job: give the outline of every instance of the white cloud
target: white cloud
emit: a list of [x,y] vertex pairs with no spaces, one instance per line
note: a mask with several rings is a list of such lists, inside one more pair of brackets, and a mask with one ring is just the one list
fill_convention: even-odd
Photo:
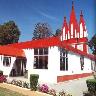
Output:
[[55,20],[57,21],[59,20],[55,17],[51,15],[45,13],[41,11],[39,11],[39,14],[49,19]]

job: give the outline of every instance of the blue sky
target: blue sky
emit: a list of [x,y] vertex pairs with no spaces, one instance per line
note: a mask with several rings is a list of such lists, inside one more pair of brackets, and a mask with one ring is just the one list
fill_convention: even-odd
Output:
[[[35,26],[36,23],[41,22],[46,22],[51,26],[53,34],[54,32],[55,34],[55,30],[62,27],[64,15],[65,16],[67,17],[67,22],[69,22],[69,19],[72,6],[72,0],[4,0],[0,0],[0,24],[2,24],[10,20],[14,20],[18,26],[21,32],[20,40],[18,41],[24,41],[31,40],[32,38],[32,34],[34,30]],[[74,1],[74,5],[77,18],[77,19],[79,23],[80,11],[81,10],[83,10],[84,17],[86,24],[87,29],[89,34],[89,40],[95,33],[95,7],[96,3],[95,0],[73,0]]]

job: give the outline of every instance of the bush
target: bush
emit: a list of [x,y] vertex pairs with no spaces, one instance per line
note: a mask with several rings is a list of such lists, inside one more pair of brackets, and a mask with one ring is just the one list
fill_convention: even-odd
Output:
[[46,84],[42,84],[40,87],[40,91],[46,93],[48,93],[49,89],[49,88]]
[[5,76],[3,75],[1,75],[0,78],[0,83],[6,82],[7,80]]
[[57,96],[56,93],[57,92],[53,89],[49,89],[48,95],[49,94],[53,96]]
[[30,86],[31,90],[36,91],[37,89],[37,87],[39,76],[38,74],[31,74],[30,77]]
[[91,94],[96,96],[96,80],[94,79],[90,79],[86,80],[87,85],[88,89],[88,90]]
[[82,94],[84,95],[82,96],[92,96],[91,93],[87,92]]
[[29,83],[25,82],[23,82],[23,87],[25,88],[29,88]]
[[3,75],[3,71],[0,70],[0,76]]

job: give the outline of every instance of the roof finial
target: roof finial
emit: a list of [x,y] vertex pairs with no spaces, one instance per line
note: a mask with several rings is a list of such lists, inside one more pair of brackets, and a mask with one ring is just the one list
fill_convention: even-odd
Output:
[[66,18],[66,16],[64,16],[64,21]]
[[64,22],[66,22],[66,17],[64,15]]
[[74,1],[72,1],[72,9],[74,9]]
[[81,9],[80,17],[81,16],[83,16],[83,13]]

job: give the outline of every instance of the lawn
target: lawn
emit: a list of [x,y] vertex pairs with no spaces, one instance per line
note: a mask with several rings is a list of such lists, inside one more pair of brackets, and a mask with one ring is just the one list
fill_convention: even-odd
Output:
[[15,92],[5,88],[1,88],[0,86],[0,96],[26,96],[24,95],[23,95],[19,93]]

